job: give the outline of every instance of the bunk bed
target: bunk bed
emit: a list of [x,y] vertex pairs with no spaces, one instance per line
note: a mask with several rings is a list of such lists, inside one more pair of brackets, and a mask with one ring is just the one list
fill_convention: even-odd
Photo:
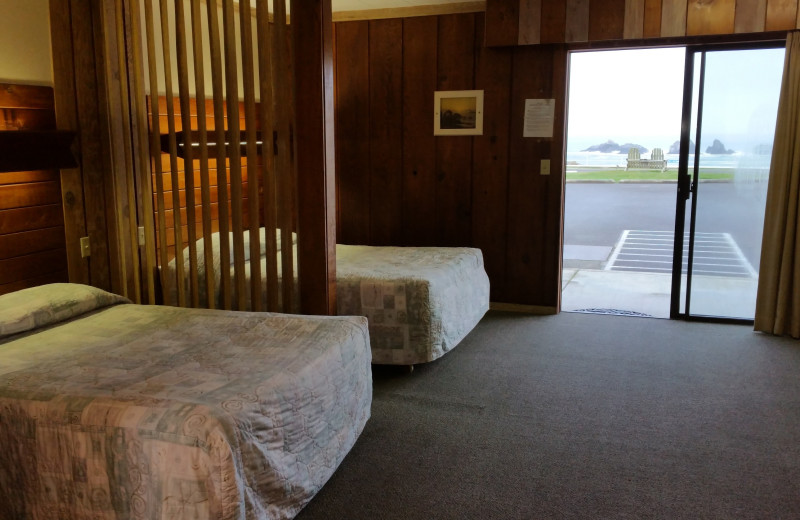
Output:
[[370,414],[372,392],[368,333],[364,317],[317,317],[134,305],[124,298],[79,284],[50,284],[0,296],[0,486],[0,518],[258,518],[291,519],[327,481],[359,436]]
[[[473,329],[489,308],[489,282],[480,249],[461,247],[405,247],[346,245],[339,244],[336,248],[337,311],[339,315],[357,315],[368,317],[373,364],[413,365],[433,361],[450,351]],[[221,272],[220,238],[218,232],[212,235],[215,306],[222,307],[222,298],[219,290]],[[204,241],[201,237],[196,243],[196,261],[199,283],[199,302],[205,302],[208,288],[205,277]],[[245,230],[243,239],[245,253],[246,301],[251,302],[249,276],[250,248],[249,231]],[[259,240],[261,251],[261,272],[266,273],[265,234],[261,227]],[[175,282],[165,296],[165,304],[177,305]],[[172,280],[176,279],[176,264],[173,258],[164,273]],[[189,247],[182,252],[185,274],[190,272]],[[266,276],[262,276],[262,308],[267,308]],[[234,273],[232,252],[228,268],[233,279]],[[184,289],[189,295],[189,279],[184,275]],[[291,244],[294,249],[293,258],[297,259],[296,244]],[[278,258],[282,245],[278,239]],[[233,243],[232,231],[228,242]]]

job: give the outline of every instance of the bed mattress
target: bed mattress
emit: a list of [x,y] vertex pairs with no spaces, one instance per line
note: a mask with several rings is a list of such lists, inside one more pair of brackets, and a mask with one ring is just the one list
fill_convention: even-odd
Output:
[[[417,364],[435,360],[456,346],[477,324],[489,308],[489,280],[484,267],[482,254],[479,249],[463,247],[404,247],[345,245],[336,246],[337,309],[338,315],[358,315],[368,317],[373,364]],[[202,253],[204,244],[201,239],[197,242],[200,302],[206,301],[205,265]],[[219,238],[216,232],[212,238],[215,262],[214,268],[217,306],[222,304],[219,289],[220,271]],[[249,261],[249,233],[244,231],[245,261]],[[262,227],[261,234],[262,253],[261,272],[266,272],[266,259],[263,253],[264,232]],[[178,304],[174,289],[164,298],[168,304]],[[262,305],[266,309],[266,278],[262,277]],[[184,272],[189,272],[188,247],[184,252]],[[167,275],[175,278],[174,259],[168,266]],[[250,301],[250,286],[248,278],[246,301]],[[188,295],[188,279],[183,283]],[[249,276],[249,262],[244,272]],[[233,273],[232,260],[228,269]]]
[[315,317],[132,305],[123,299],[86,286],[57,284],[0,296],[0,447],[0,518],[53,519],[171,518],[258,519],[291,519],[327,481],[356,440],[369,417],[372,391],[368,334],[364,317]]

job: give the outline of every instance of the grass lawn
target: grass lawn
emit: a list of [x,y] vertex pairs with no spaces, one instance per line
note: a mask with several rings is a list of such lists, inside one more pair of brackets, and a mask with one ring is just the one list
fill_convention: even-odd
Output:
[[[616,182],[625,181],[650,180],[677,181],[677,170],[668,170],[664,172],[657,170],[631,170],[627,171],[623,168],[612,168],[600,168],[586,169],[579,171],[568,171],[566,174],[566,180],[604,180]],[[716,169],[706,170],[700,169],[700,180],[714,179],[717,180],[733,180],[733,171],[730,169]],[[567,166],[568,170],[575,168],[574,166]]]

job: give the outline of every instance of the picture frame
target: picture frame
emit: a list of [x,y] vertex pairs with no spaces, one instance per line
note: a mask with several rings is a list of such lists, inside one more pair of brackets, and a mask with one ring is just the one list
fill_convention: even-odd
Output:
[[456,90],[454,91],[434,91],[434,136],[483,135],[483,106],[484,90]]

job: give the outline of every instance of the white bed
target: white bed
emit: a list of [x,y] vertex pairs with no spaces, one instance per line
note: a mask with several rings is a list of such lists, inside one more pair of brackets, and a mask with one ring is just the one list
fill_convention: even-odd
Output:
[[355,442],[370,414],[372,391],[368,334],[364,317],[315,317],[133,305],[123,298],[86,286],[58,283],[0,296],[0,518],[24,518],[32,520],[146,518],[195,519],[286,519],[294,517],[330,477]]
[[[382,247],[347,245],[336,245],[337,310],[339,315],[359,315],[368,317],[373,363],[410,365],[432,361],[454,348],[477,324],[489,308],[489,280],[484,267],[480,249],[461,247]],[[204,242],[201,238],[197,243],[197,252],[201,302],[206,301],[205,265],[203,259]],[[217,306],[221,304],[219,289],[220,271],[219,236],[216,232],[212,238],[215,261],[214,269]],[[264,231],[262,227],[260,241],[262,253],[261,264],[264,307],[266,309],[266,288],[264,244]],[[244,231],[245,260],[249,262],[249,232]],[[165,296],[165,302],[174,305],[178,301],[173,290]],[[173,259],[166,271],[167,276],[175,278],[175,264]],[[185,273],[189,268],[189,253],[187,247],[183,253]],[[228,267],[233,277],[232,259]],[[248,282],[246,300],[250,302]],[[184,286],[188,293],[188,279]]]

